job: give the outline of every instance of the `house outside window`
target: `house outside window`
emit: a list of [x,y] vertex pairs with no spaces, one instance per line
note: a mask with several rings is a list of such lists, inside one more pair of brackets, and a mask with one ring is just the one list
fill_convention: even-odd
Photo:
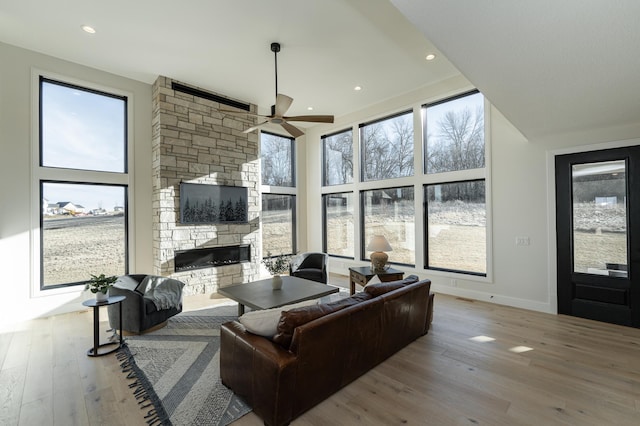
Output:
[[266,132],[261,132],[260,138],[262,173],[262,210],[261,219],[262,241],[262,257],[296,253],[296,200],[295,169],[295,139]]
[[127,97],[51,79],[39,77],[39,155],[36,173],[38,180],[40,206],[39,251],[40,290],[84,284],[92,274],[122,275],[128,272],[128,214],[127,113]]
[[485,177],[485,154],[484,97],[478,91],[465,94],[423,106],[424,163],[426,178],[424,197],[426,207],[425,228],[425,268],[486,276],[487,270],[487,219]]

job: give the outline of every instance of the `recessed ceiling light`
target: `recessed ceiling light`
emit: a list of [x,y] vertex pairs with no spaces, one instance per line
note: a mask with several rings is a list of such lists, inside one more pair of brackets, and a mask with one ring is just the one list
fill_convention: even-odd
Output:
[[430,54],[426,55],[425,59],[428,61],[430,61],[436,58],[436,55],[434,54]]
[[81,27],[83,31],[84,31],[90,34],[95,34],[96,32],[96,30],[92,27],[88,25],[82,25]]
[[311,111],[314,109],[312,108],[314,107],[310,106],[306,108],[308,109],[307,110]]
[[355,86],[354,89],[355,91],[359,91],[363,89],[362,88],[361,86]]

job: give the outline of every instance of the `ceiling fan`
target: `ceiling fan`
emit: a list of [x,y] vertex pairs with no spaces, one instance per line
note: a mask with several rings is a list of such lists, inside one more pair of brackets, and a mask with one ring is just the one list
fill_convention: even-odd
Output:
[[252,115],[265,120],[258,124],[243,131],[243,133],[249,133],[259,128],[268,123],[279,124],[290,134],[295,138],[304,135],[303,131],[297,127],[289,123],[297,121],[305,122],[326,123],[334,123],[334,115],[316,115],[286,116],[284,115],[291,105],[294,99],[278,92],[277,67],[277,55],[281,47],[279,43],[273,42],[270,47],[272,52],[274,52],[275,66],[275,88],[276,98],[275,105],[271,105],[271,114],[267,116],[252,113],[226,110],[220,110],[220,112],[233,115]]

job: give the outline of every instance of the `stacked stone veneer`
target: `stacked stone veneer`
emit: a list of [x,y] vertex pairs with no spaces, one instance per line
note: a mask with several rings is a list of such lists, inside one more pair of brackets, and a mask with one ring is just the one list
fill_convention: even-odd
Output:
[[[259,249],[261,245],[259,229],[259,178],[258,137],[255,132],[244,134],[243,130],[254,123],[252,118],[230,116],[219,113],[218,108],[230,108],[216,102],[170,89],[173,80],[160,76],[153,85],[152,167],[153,179],[153,240],[154,274],[176,278],[186,283],[184,294],[210,293],[223,286],[257,279],[259,271]],[[179,190],[181,182],[248,187],[249,224],[183,225],[179,223]],[[251,262],[182,272],[174,273],[174,251],[199,248],[228,246],[248,243],[251,247]],[[250,111],[255,112],[256,108],[253,104]]]

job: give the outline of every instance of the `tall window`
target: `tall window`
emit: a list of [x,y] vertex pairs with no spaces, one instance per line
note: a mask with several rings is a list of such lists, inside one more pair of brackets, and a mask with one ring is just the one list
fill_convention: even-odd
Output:
[[292,254],[296,252],[296,204],[294,172],[295,168],[294,158],[294,139],[265,132],[261,132],[262,194],[262,213],[261,217],[262,235],[262,249],[263,257],[285,254]]
[[40,192],[40,259],[41,289],[81,284],[90,278],[90,274],[123,275],[128,271],[127,243],[127,98],[40,77],[40,113],[39,117],[40,139],[39,165],[38,170]]
[[351,129],[335,134],[322,137],[323,159],[323,186],[337,185],[351,183],[353,180],[353,133]]
[[373,122],[360,125],[360,137],[362,149],[362,181],[370,181],[410,176],[414,175],[414,139],[413,116],[412,110],[394,116]]
[[362,260],[367,260],[371,253],[364,250],[368,243],[374,235],[384,235],[389,242],[392,249],[388,254],[389,262],[410,265],[415,265],[415,220],[414,187],[401,187],[376,190],[361,191],[361,211],[363,220],[362,233],[363,238],[362,245]]
[[294,139],[265,132],[261,132],[261,154],[262,176],[262,184],[265,185],[287,187],[295,187],[293,162],[294,154]]
[[354,222],[353,193],[334,193],[323,195],[323,214],[324,222],[323,226],[324,236],[324,246],[323,251],[330,255],[353,258],[354,248]]
[[425,268],[438,269],[486,276],[487,268],[486,246],[487,242],[485,191],[485,151],[484,98],[478,91],[423,106],[425,166],[428,184],[424,185],[424,197],[426,205],[425,232]]

